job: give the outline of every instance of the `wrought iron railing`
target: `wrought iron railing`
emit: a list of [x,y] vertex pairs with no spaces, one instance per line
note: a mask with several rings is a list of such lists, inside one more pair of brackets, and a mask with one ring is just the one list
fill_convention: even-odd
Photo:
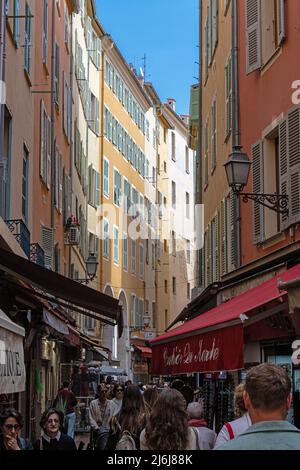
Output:
[[44,251],[38,243],[34,243],[30,245],[30,260],[35,263],[43,267],[45,266],[45,262]]
[[30,233],[26,225],[23,220],[19,219],[14,219],[16,220],[6,220],[6,223],[8,227],[23,250],[29,259],[30,259]]

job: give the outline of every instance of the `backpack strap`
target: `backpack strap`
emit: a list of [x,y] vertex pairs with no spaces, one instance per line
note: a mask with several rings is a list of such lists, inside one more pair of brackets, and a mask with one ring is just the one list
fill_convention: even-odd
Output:
[[191,428],[195,436],[196,442],[196,448],[197,446],[196,450],[202,450],[201,444],[200,441],[200,437],[198,432],[196,428],[192,427]]
[[225,422],[225,426],[228,432],[230,440],[234,439],[235,435],[234,437],[234,433],[231,425],[228,421],[226,424]]

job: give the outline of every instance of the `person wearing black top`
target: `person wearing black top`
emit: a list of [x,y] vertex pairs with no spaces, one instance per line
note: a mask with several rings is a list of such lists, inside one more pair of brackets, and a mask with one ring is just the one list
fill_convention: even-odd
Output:
[[61,432],[64,420],[64,417],[63,413],[53,408],[51,408],[43,413],[40,423],[40,425],[43,431],[41,438],[36,441],[34,445],[34,450],[77,450],[74,440],[69,436]]
[[30,441],[19,436],[19,432],[20,432],[22,428],[24,423],[22,415],[16,410],[10,408],[5,410],[0,417],[0,451],[11,451],[28,450],[32,450],[32,446]]

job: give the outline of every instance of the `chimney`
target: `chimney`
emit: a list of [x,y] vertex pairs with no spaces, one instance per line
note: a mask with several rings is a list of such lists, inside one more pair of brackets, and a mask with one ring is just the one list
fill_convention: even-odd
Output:
[[176,111],[176,100],[173,98],[168,98],[168,105],[173,109],[171,110]]

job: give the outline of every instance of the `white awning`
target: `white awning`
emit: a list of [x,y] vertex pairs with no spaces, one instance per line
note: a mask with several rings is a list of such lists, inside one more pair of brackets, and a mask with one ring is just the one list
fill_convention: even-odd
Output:
[[25,390],[26,372],[24,361],[23,337],[25,336],[25,332],[24,328],[12,322],[8,316],[0,309],[0,394],[8,394],[21,392]]

